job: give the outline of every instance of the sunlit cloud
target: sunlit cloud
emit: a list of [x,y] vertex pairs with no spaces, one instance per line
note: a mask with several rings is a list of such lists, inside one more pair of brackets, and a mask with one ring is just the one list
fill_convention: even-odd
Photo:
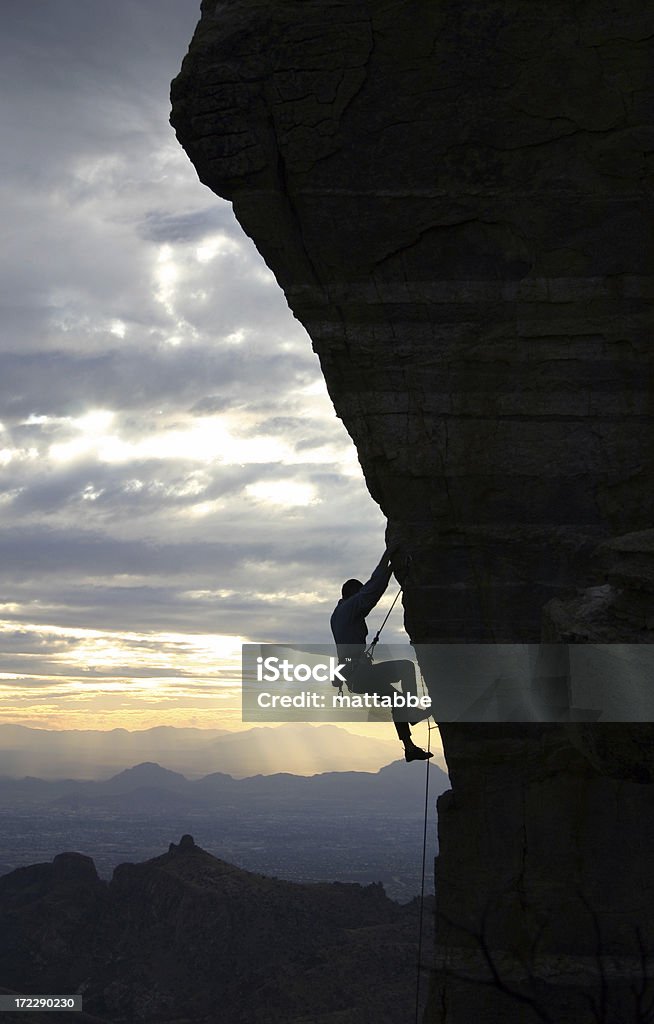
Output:
[[287,507],[307,506],[318,500],[315,489],[312,485],[295,482],[291,480],[282,481],[262,481],[246,486],[246,493],[253,498],[264,503],[276,506]]
[[175,317],[174,301],[176,290],[176,285],[179,275],[179,271],[174,259],[172,246],[164,245],[159,250],[155,267],[154,276],[157,287],[155,293],[156,298],[163,306],[169,316]]
[[240,251],[241,245],[234,239],[225,234],[221,234],[207,237],[202,244],[196,247],[195,252],[195,256],[198,262],[203,263],[211,262],[219,256],[233,254]]
[[[373,569],[383,545],[383,517],[366,492],[354,447],[335,414],[307,335],[291,314],[273,275],[236,221],[232,209],[202,186],[168,125],[168,89],[199,15],[191,4],[119,1],[111,7],[44,5],[36,34],[28,17],[11,17],[1,40],[11,88],[1,116],[12,145],[5,154],[3,226],[13,242],[1,253],[5,324],[0,359],[3,420],[0,432],[0,553],[4,584],[0,598],[0,713],[3,719],[53,727],[140,727],[205,720],[239,722],[237,675],[239,638],[282,640],[301,635],[322,639],[341,579]],[[84,56],[72,75],[65,61],[52,62],[52,51]],[[36,59],[23,59],[21,43]]]
[[85,501],[95,501],[102,497],[105,492],[105,489],[95,489],[92,485],[88,485],[81,491],[81,498]]
[[[119,716],[136,727],[148,713],[151,720],[178,724],[217,706],[232,719],[236,719],[240,708],[240,682],[241,637],[209,634],[114,632],[26,623],[17,635],[14,623],[0,621],[0,701],[4,721],[38,722],[42,718],[59,727],[89,727],[89,720],[79,716],[93,714],[99,709]],[[172,712],[177,714],[176,720],[169,717]]]
[[34,462],[38,457],[38,449],[34,447],[28,448],[7,448],[0,449],[0,466],[7,466],[11,463],[20,462]]
[[208,501],[198,502],[184,510],[184,515],[196,519],[201,519],[215,514],[225,507],[225,502],[219,499]]
[[149,459],[180,460],[205,463],[216,462],[227,465],[297,462],[298,458],[290,445],[280,438],[267,436],[243,437],[238,435],[238,423],[233,419],[217,416],[189,418],[184,426],[162,426],[151,432],[143,431],[143,436],[136,440],[128,440],[112,429],[114,414],[110,412],[90,412],[76,420],[66,419],[58,421],[76,435],[69,440],[53,443],[48,449],[48,457],[55,462],[69,462],[84,456],[91,456],[99,462],[114,463],[126,463]]
[[127,331],[127,327],[125,323],[120,320],[113,320],[109,328],[110,333],[119,338],[124,339],[126,335]]

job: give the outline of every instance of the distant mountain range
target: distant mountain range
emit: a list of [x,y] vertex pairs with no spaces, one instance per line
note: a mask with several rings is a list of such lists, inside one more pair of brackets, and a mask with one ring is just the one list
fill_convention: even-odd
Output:
[[[245,818],[274,805],[281,810],[291,810],[296,814],[330,810],[345,814],[368,814],[379,810],[392,817],[414,816],[422,788],[417,782],[420,767],[397,760],[376,772],[330,772],[308,777],[282,773],[237,779],[226,773],[213,773],[196,780],[188,780],[184,775],[149,761],[126,769],[105,781],[88,781],[72,779],[50,780],[28,777],[22,779],[0,778],[0,809],[52,806],[73,810],[91,809],[125,813],[202,808],[218,813],[227,809],[236,810]],[[434,797],[449,787],[448,777],[437,765],[430,765],[430,788]]]
[[287,724],[276,727],[255,727],[239,732],[211,729],[160,727],[132,732],[124,729],[55,731],[34,729],[16,725],[0,725],[0,776],[85,779],[105,778],[138,762],[151,761],[162,764],[191,778],[201,776],[216,770],[238,777],[285,772],[307,776],[331,770],[374,771],[397,756],[400,749],[389,725],[388,735],[380,739],[357,736],[336,725]]
[[[236,779],[225,773],[213,773],[194,780],[150,761],[135,765],[101,781],[0,778],[0,873],[49,858],[66,846],[93,856],[102,877],[109,877],[118,863],[150,857],[175,835],[193,831],[212,852],[245,868],[300,882],[327,880],[368,883],[381,880],[392,898],[407,901],[420,890],[420,852],[423,835],[425,762],[406,764],[402,759],[374,772],[329,772],[308,777],[284,773]],[[428,840],[431,851],[436,848],[436,797],[450,786],[447,776],[436,765],[429,764]],[[431,892],[432,872],[426,877],[427,890]]]
[[[276,880],[242,870],[203,851],[188,834],[164,854],[142,863],[119,865],[109,883],[99,879],[92,859],[77,853],[62,853],[51,862],[20,868],[0,878],[0,985],[15,992],[83,993],[84,1010],[102,1021],[147,1024],[204,1024],[273,1021],[288,1024],[407,1024],[414,1011],[418,902],[401,906],[389,900],[380,885],[361,886],[338,883],[306,885]],[[138,766],[137,775],[153,774],[154,768]],[[422,945],[426,963],[430,961],[428,937]],[[113,780],[119,789],[126,780]]]

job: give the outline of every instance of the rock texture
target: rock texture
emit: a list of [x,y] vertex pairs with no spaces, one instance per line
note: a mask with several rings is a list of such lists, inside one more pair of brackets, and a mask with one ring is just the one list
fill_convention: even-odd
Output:
[[599,643],[654,643],[654,530],[645,530],[609,540],[600,545],[591,560],[597,574],[597,585],[581,591],[572,598],[553,600],[545,610],[544,635],[572,643],[590,642]]
[[601,538],[650,527],[653,448],[650,395],[653,240],[650,216],[653,161],[651,11],[639,2],[498,1],[288,0],[205,0],[195,39],[173,88],[173,123],[203,182],[233,202],[236,214],[277,276],[291,307],[313,339],[336,410],[356,443],[367,484],[417,566],[407,594],[407,625],[414,641],[539,638],[541,607],[573,579],[582,583],[589,553]]
[[[165,854],[144,863],[119,865],[109,883],[99,879],[90,858],[74,853],[58,855],[52,863],[22,868],[0,878],[0,983],[2,991],[67,993],[82,992],[85,1011],[110,1024],[250,1024],[366,1024],[370,1019],[385,1024],[404,1024],[413,1011],[416,934],[418,919],[417,903],[403,906],[389,901],[379,883],[365,887],[345,884],[300,885],[255,875],[211,856],[186,835]],[[73,1023],[80,1015],[72,1012],[63,1018]]]
[[[654,530],[647,530],[605,541],[597,550],[593,559],[597,574],[597,586],[580,590],[574,597],[554,600],[545,609],[544,634],[549,638],[575,644],[654,644]],[[599,729],[587,723],[568,724],[566,731],[569,739],[597,770],[615,778],[650,784],[654,782],[654,729],[648,722],[636,722],[627,729],[617,724],[608,724]],[[643,685],[651,691],[651,674],[646,673]]]
[[[388,534],[413,561],[397,560],[412,641],[539,641],[544,606],[598,583],[591,555],[601,542],[651,527],[654,448],[652,385],[654,13],[638,0],[473,0],[278,0],[203,0],[201,20],[173,90],[173,124],[202,181],[231,202],[312,338],[335,408],[354,440],[370,492],[388,517]],[[633,1019],[626,992],[638,981],[638,912],[625,896],[639,890],[644,920],[650,912],[654,878],[642,836],[654,810],[653,792],[609,776],[600,758],[582,756],[565,726],[479,728],[448,725],[442,731],[453,783],[452,795],[441,800],[439,960],[430,1019],[450,1023],[546,1020],[564,1024]],[[542,978],[505,964],[490,992],[470,948],[515,956],[516,942],[536,958],[540,942],[548,957],[567,957]],[[638,773],[633,751],[620,760],[626,779]],[[604,949],[624,958],[620,969],[605,970]],[[610,741],[629,748],[631,732],[622,729]],[[599,823],[620,830],[617,846]]]

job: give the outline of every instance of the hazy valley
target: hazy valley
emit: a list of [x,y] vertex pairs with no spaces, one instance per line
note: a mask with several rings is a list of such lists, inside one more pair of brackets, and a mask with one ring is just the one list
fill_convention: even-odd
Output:
[[[93,857],[100,877],[107,879],[118,864],[156,856],[174,837],[190,832],[204,849],[245,869],[299,882],[333,881],[369,883],[381,881],[392,899],[409,900],[419,892],[420,882],[425,776],[424,769],[398,760],[374,772],[327,772],[307,777],[284,773],[237,778],[221,770],[193,779],[149,761],[125,769],[106,779],[0,777],[0,818],[3,838],[0,850],[0,874],[21,866],[47,861],[63,851],[73,850]],[[432,798],[449,787],[446,774],[434,764],[430,768],[430,791]],[[436,849],[436,823],[431,799],[428,832],[429,850]],[[332,726],[311,730],[312,735],[327,729],[327,737],[333,741]],[[276,730],[250,730],[264,734],[263,745]],[[333,729],[344,736],[344,746],[358,737]],[[432,868],[427,871],[427,891],[432,891]],[[304,735],[300,727],[290,726],[292,736]]]
[[[202,850],[187,833],[165,853],[143,863],[120,865],[109,882],[99,879],[92,859],[78,854],[59,854],[52,862],[24,867],[0,878],[0,985],[5,991],[81,993],[84,1011],[100,1022],[159,1024],[214,1024],[218,1019],[236,1024],[255,1021],[306,1024],[363,1024],[371,1019],[383,1024],[405,1024],[414,1005],[419,901],[401,906],[387,898],[382,887],[332,884],[300,885],[246,872]],[[430,955],[430,907],[423,944],[426,963]],[[64,1013],[58,1019],[83,1024],[79,1014]],[[23,1019],[36,1022],[40,1016],[28,1014]]]

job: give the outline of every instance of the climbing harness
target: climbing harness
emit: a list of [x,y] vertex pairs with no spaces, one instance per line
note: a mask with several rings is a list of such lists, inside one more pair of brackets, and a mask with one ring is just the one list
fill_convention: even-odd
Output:
[[[401,586],[394,598],[392,603],[386,615],[373,640],[366,649],[356,665],[352,673],[352,678],[355,676],[359,666],[366,663],[371,664],[374,659],[374,649],[380,637],[380,635],[395,605],[402,592]],[[339,682],[338,691],[338,696],[342,698],[343,694],[342,683]]]

